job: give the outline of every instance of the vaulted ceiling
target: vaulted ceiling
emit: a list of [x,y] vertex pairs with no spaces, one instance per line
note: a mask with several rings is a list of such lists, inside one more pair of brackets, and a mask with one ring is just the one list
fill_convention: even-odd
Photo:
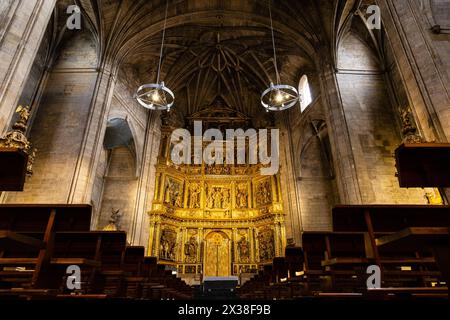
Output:
[[[161,78],[176,93],[176,106],[185,115],[192,114],[212,102],[217,96],[221,96],[228,105],[250,116],[260,113],[259,95],[275,78],[272,46],[270,34],[269,1],[265,0],[228,1],[222,0],[169,0],[166,40],[162,63]],[[75,0],[80,6],[97,43],[99,60],[117,67],[120,75],[134,85],[155,81],[161,42],[166,0]],[[282,82],[297,86],[301,75],[307,70],[317,69],[319,48],[327,47],[332,60],[341,33],[345,30],[361,2],[357,0],[272,0],[273,22],[279,67]],[[61,0],[60,4],[69,2]]]

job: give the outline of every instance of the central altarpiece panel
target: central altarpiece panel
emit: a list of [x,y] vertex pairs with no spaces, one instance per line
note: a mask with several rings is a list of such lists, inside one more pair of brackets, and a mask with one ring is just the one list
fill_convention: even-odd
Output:
[[[176,127],[174,116],[170,114],[163,117],[162,136],[156,172],[155,193],[152,208],[150,212],[149,255],[158,257],[160,263],[173,266],[181,277],[190,282],[209,276],[228,276],[255,272],[265,264],[271,263],[274,257],[283,255],[286,244],[285,227],[285,216],[281,201],[281,189],[279,175],[261,175],[261,164],[227,164],[225,160],[223,164],[187,164],[175,165],[170,157],[174,144],[171,140],[171,136]],[[245,130],[252,125],[248,117],[226,106],[219,101],[197,113],[187,118],[187,129],[193,132],[194,121],[201,121],[203,129],[217,128],[225,133],[226,129],[241,128]],[[265,121],[265,128],[273,122]],[[249,146],[247,138],[246,148],[248,152]]]

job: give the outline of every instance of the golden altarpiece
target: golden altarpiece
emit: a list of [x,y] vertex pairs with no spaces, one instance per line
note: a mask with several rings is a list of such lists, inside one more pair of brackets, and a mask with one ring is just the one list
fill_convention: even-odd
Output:
[[[261,164],[209,165],[203,162],[199,165],[175,165],[171,160],[171,134],[176,127],[173,115],[169,114],[163,117],[162,135],[156,172],[155,193],[152,208],[150,212],[149,255],[158,257],[160,263],[174,266],[181,277],[229,276],[252,272],[266,264],[271,262],[274,257],[283,255],[285,245],[285,216],[282,205],[279,175],[260,175]],[[221,130],[232,128],[249,128],[252,124],[249,118],[216,100],[212,106],[207,107],[187,118],[187,129],[192,131],[193,121],[202,121],[203,129],[214,128]]]

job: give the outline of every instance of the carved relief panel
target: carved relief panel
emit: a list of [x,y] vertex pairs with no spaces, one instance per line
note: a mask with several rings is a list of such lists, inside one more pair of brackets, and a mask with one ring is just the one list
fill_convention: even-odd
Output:
[[269,204],[272,202],[272,198],[271,183],[270,178],[268,178],[263,180],[256,183],[255,184],[255,191],[254,189],[255,197],[255,201],[257,206],[261,206]]
[[183,183],[171,177],[166,177],[165,181],[164,194],[164,203],[175,207],[182,208],[183,206]]
[[159,256],[161,260],[162,259],[171,261],[175,261],[176,259],[176,244],[177,234],[175,230],[170,228],[167,228],[162,230],[160,240]]
[[272,260],[275,254],[274,241],[274,233],[272,229],[268,228],[263,228],[265,229],[260,230],[258,237],[259,247],[259,257],[261,262]]

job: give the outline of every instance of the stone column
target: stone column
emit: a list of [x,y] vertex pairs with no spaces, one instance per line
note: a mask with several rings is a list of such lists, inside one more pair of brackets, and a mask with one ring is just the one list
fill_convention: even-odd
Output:
[[109,65],[103,65],[99,71],[96,84],[91,102],[89,117],[84,134],[80,152],[78,157],[73,178],[73,182],[70,189],[68,199],[68,203],[89,203],[91,199],[91,195],[95,178],[96,169],[103,146],[103,140],[105,132],[116,80],[116,69]]
[[54,8],[56,0],[3,0],[0,9],[0,17],[2,21],[0,28],[0,135],[4,134],[8,128],[8,126],[16,106],[27,80],[30,71]]
[[[322,60],[320,80],[321,89],[323,102],[326,110],[326,116],[328,125],[336,175],[338,189],[341,203],[346,204],[360,204],[362,200],[361,192],[358,179],[353,151],[346,118],[343,107],[338,84],[336,77],[336,72],[326,56]],[[327,51],[324,47],[322,50]]]
[[147,237],[149,237],[148,230],[146,229],[148,217],[147,213],[150,209],[154,199],[155,201],[158,194],[157,189],[159,185],[155,180],[155,165],[157,161],[157,151],[159,147],[159,138],[160,140],[158,114],[156,113],[150,113],[148,117],[143,151],[140,165],[138,187],[132,223],[133,227],[130,237],[133,244],[138,245],[145,245],[147,242]]
[[[434,34],[427,19],[427,7],[420,8],[419,1],[413,0],[398,1],[392,0],[377,0],[381,10],[381,16],[387,35],[387,39],[392,47],[393,55],[408,95],[408,99],[414,113],[420,132],[427,141],[447,142],[450,138],[450,99],[449,95],[450,87],[450,55],[449,34]],[[450,18],[447,19],[450,25]]]

